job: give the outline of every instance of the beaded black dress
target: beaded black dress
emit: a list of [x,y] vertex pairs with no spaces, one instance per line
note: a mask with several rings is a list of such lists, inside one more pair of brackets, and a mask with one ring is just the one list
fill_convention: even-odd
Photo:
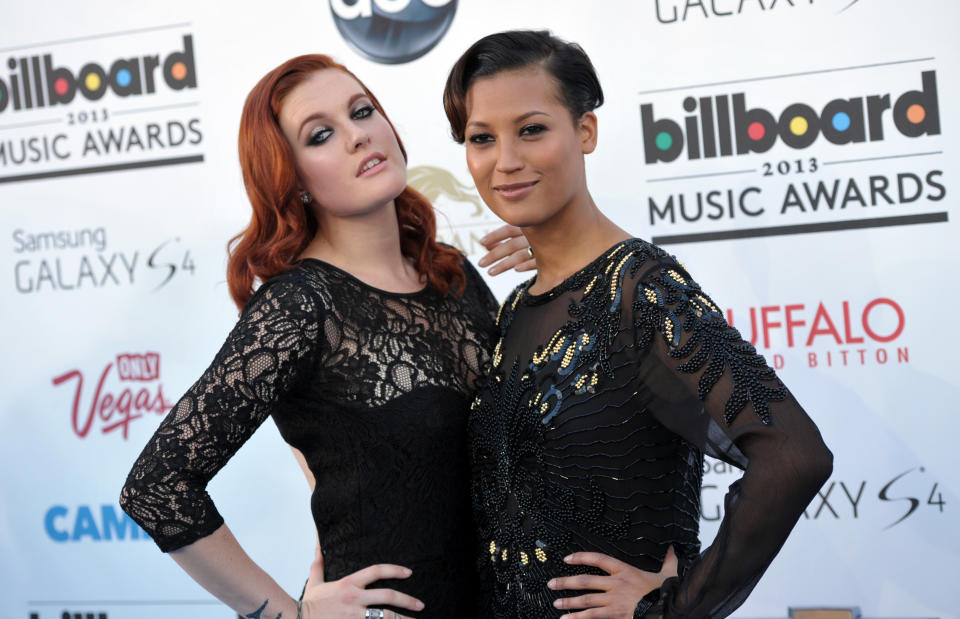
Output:
[[164,552],[183,547],[215,531],[223,522],[204,486],[271,414],[284,440],[302,452],[317,482],[310,503],[324,555],[325,578],[332,581],[374,563],[394,563],[412,568],[410,579],[377,581],[369,588],[393,588],[424,600],[423,617],[474,616],[477,608],[476,539],[471,515],[466,427],[470,399],[489,366],[497,304],[478,273],[465,260],[466,287],[462,296],[441,295],[430,287],[408,295],[376,290],[328,263],[306,258],[293,270],[269,280],[255,292],[213,363],[168,414],[132,468],[121,495],[121,507],[148,532]]
[[[532,281],[520,286],[504,301],[497,318],[501,338],[493,353],[491,376],[471,405],[470,436],[474,473],[472,496],[481,539],[480,564],[490,616],[530,619],[561,616],[551,603],[559,596],[582,596],[586,591],[553,592],[545,584],[553,577],[602,571],[563,563],[563,557],[574,551],[600,551],[647,571],[658,572],[671,544],[679,559],[679,574],[639,602],[635,617],[724,618],[741,605],[777,552],[803,511],[832,470],[832,457],[813,422],[750,344],[725,322],[721,312],[675,259],[649,243],[634,238],[617,245],[551,291],[537,296],[527,292]],[[725,500],[725,514],[715,542],[701,554],[698,533],[703,453],[745,469],[743,477],[731,486]]]

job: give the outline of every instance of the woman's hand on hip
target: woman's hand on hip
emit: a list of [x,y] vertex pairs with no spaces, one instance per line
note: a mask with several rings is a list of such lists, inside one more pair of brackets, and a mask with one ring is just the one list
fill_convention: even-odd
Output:
[[582,552],[575,553],[564,559],[570,565],[586,565],[602,569],[607,575],[583,575],[555,578],[548,582],[548,587],[553,590],[590,590],[598,592],[575,597],[559,598],[553,604],[558,609],[585,609],[565,616],[574,619],[614,619],[631,618],[638,603],[647,593],[660,587],[665,580],[677,575],[677,558],[672,546],[668,549],[660,571],[655,573],[644,571],[602,553]]
[[[352,619],[363,619],[367,609],[378,609],[386,605],[420,612],[424,607],[423,602],[411,596],[389,589],[365,589],[372,583],[382,579],[405,579],[413,573],[409,568],[390,564],[377,564],[357,571],[336,581],[323,582],[323,562],[318,545],[315,561],[311,564],[310,573],[303,596],[301,616],[305,619],[347,618]],[[405,615],[388,610],[383,612],[384,619],[410,619]]]

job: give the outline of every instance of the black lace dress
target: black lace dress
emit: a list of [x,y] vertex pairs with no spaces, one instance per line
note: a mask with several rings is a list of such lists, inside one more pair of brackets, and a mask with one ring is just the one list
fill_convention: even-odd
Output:
[[[648,571],[659,571],[668,546],[675,546],[680,574],[640,602],[635,616],[710,619],[727,616],[744,601],[831,470],[832,458],[814,424],[760,356],[724,319],[720,311],[678,262],[654,245],[634,239],[619,244],[547,294],[530,295],[529,282],[517,288],[504,303],[497,318],[501,336],[494,352],[492,374],[472,405],[470,428],[474,470],[473,501],[481,538],[481,564],[490,616],[538,619],[563,615],[551,605],[558,596],[582,596],[586,591],[553,592],[545,586],[552,577],[600,571],[563,563],[563,557],[574,551],[600,551]],[[730,488],[725,501],[725,514],[715,542],[701,555],[698,537],[703,452],[747,470]]]
[[223,522],[204,486],[271,414],[285,440],[303,453],[317,483],[310,503],[324,554],[326,580],[335,580],[374,563],[396,563],[413,569],[410,579],[377,581],[370,588],[390,587],[425,601],[424,617],[474,616],[477,608],[476,539],[470,509],[466,424],[470,399],[487,368],[495,333],[495,300],[477,272],[464,260],[467,283],[463,296],[442,296],[430,287],[413,294],[394,294],[374,289],[328,263],[308,259],[289,272],[268,281],[257,290],[210,367],[168,414],[134,465],[121,494],[121,506],[166,551],[177,549],[214,532]]

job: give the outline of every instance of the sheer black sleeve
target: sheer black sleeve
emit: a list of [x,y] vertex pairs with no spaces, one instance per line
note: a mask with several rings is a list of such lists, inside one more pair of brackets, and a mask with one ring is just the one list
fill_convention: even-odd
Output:
[[746,469],[742,478],[730,486],[725,498],[724,516],[714,542],[696,559],[687,562],[679,578],[672,578],[638,606],[638,617],[724,618],[742,604],[785,541],[802,512],[832,471],[832,457],[815,425],[764,360],[724,319],[720,310],[699,287],[681,265],[665,257],[653,267],[649,262],[632,279],[632,312],[638,355],[638,376],[649,392],[647,408],[660,423],[712,456]]
[[258,289],[211,365],[167,415],[132,467],[120,496],[120,505],[154,540],[164,553],[178,549],[214,532],[224,522],[205,489],[206,485],[270,414],[274,405],[306,375],[317,354],[320,324],[320,304],[304,287],[282,276]]
[[[491,325],[497,314],[500,306],[490,289],[481,275],[468,259],[464,258],[462,265],[465,275],[467,283],[465,294],[470,294],[472,290],[472,297],[469,302],[476,305],[483,313],[491,319]],[[494,339],[494,333],[490,332],[491,339]]]

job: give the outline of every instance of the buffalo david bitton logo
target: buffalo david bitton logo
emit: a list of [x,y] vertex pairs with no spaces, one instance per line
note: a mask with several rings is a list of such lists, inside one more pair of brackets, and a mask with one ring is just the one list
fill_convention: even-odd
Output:
[[456,11],[457,0],[329,0],[334,22],[341,35],[355,50],[368,59],[384,64],[400,64],[412,61],[424,55],[441,40],[449,28]]

